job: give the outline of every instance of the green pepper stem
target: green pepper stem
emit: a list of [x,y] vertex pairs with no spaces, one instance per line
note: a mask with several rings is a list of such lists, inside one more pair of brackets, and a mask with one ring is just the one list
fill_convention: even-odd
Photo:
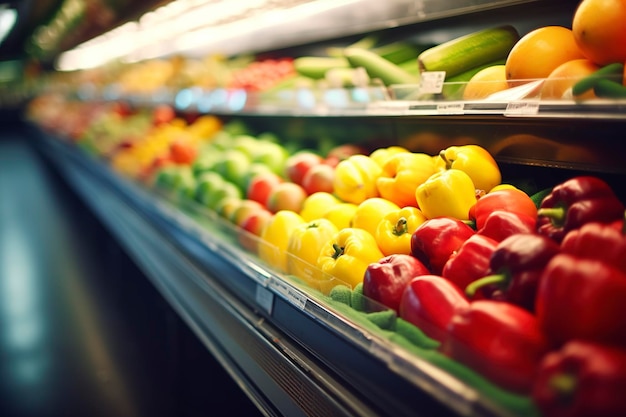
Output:
[[439,154],[439,155],[445,163],[445,169],[447,170],[452,168],[452,165],[453,161],[449,160],[445,155],[445,150],[441,150]]
[[333,253],[332,258],[336,260],[337,259],[344,254],[344,248],[337,244],[338,243],[333,243],[333,245],[332,246],[335,252]]
[[576,389],[577,383],[577,379],[575,375],[571,373],[560,373],[555,375],[550,378],[549,382],[549,386],[560,395],[557,396],[561,398],[566,398],[571,397],[574,393]]
[[465,289],[465,293],[470,299],[474,296],[477,290],[484,286],[494,284],[501,284],[507,280],[506,274],[492,274],[494,275],[489,275],[476,280],[470,283]]
[[402,217],[401,217],[396,224],[393,230],[393,234],[396,236],[401,236],[407,233],[408,233],[408,222],[406,218]]
[[548,217],[555,222],[560,223],[565,219],[566,212],[565,208],[561,207],[555,207],[553,208],[540,208],[536,214],[540,217]]

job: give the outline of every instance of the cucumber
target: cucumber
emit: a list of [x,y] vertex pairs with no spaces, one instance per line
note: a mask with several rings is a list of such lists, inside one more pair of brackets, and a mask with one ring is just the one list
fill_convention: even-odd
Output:
[[596,96],[602,98],[626,98],[626,86],[622,85],[621,82],[617,82],[606,79],[599,79],[595,84],[593,88]]
[[350,64],[346,58],[342,57],[323,57],[307,56],[303,57],[295,58],[293,62],[296,72],[301,75],[307,77],[318,80],[324,78],[327,71],[336,68],[350,68]]
[[497,27],[485,29],[459,37],[430,48],[421,53],[418,58],[421,71],[445,71],[447,76],[455,76],[471,69],[500,59],[506,59],[510,51],[520,38],[519,32],[510,24]]
[[416,58],[414,58],[396,65],[411,74],[419,76],[420,73],[418,63]]
[[427,47],[419,47],[416,45],[406,42],[399,41],[401,42],[395,42],[371,49],[371,51],[384,58],[396,64],[400,64],[410,60],[416,60],[418,55]]
[[378,78],[387,86],[394,84],[418,84],[420,79],[419,75],[414,75],[406,71],[390,61],[383,58],[371,51],[360,48],[348,48],[343,52],[350,65],[356,68],[363,66],[371,78]]
[[622,82],[621,81],[624,73],[624,64],[620,63],[612,63],[614,64],[609,64],[601,68],[592,74],[582,79],[572,86],[572,95],[575,97],[581,95],[587,91],[593,89],[597,82],[602,79]]

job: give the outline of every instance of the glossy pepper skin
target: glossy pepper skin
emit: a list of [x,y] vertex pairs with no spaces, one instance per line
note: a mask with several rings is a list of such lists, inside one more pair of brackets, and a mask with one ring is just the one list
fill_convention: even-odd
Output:
[[547,354],[541,363],[532,392],[532,397],[542,414],[551,417],[620,417],[626,415],[626,350],[580,340],[574,340],[569,342],[560,349]]
[[486,236],[475,234],[467,239],[457,251],[453,253],[445,264],[442,271],[442,276],[448,279],[464,290],[470,284],[476,280],[485,276],[489,273],[490,258],[496,249],[498,242]]
[[449,217],[442,217],[427,220],[418,227],[411,237],[411,254],[425,264],[434,275],[441,275],[444,265],[453,253],[457,251],[465,241],[475,234],[474,230],[461,220]]
[[559,253],[548,263],[540,279],[536,303],[536,313],[539,324],[552,346],[557,347],[573,339],[582,339],[626,347],[626,296],[626,274],[606,263],[596,260],[578,258],[568,254]]
[[534,233],[521,233],[510,236],[498,244],[489,261],[489,267],[490,275],[472,282],[466,289],[467,296],[472,298],[477,291],[482,289],[486,298],[510,302],[534,313],[536,296],[540,278],[547,263],[559,252],[560,248],[558,244],[548,237]]
[[329,290],[336,284],[345,284],[352,288],[363,282],[365,272],[369,264],[377,262],[384,256],[378,248],[375,238],[366,230],[354,228],[346,228],[341,230],[323,246],[317,261],[317,265],[324,275],[322,281],[329,281],[323,286],[322,291]]
[[475,220],[477,231],[484,227],[487,220],[494,211],[503,211],[515,214],[520,214],[536,220],[537,216],[537,207],[529,195],[519,189],[507,188],[490,192],[482,196],[477,200],[475,205],[470,210],[470,218]]
[[546,351],[545,340],[534,315],[518,306],[506,302],[490,300],[478,300],[470,303],[469,308],[461,310],[452,319],[448,327],[449,336],[441,347],[444,354],[466,365],[501,387],[518,393],[527,394],[531,391],[532,384],[541,359]]
[[382,173],[382,168],[372,159],[368,156],[360,154],[356,154],[349,157],[339,162],[335,169],[335,174],[333,182],[334,193],[343,201],[355,204],[359,204],[369,198],[378,197],[379,195],[376,183],[377,179]]
[[300,224],[295,227],[290,235],[287,246],[287,272],[300,278],[310,283],[313,283],[322,277],[317,268],[317,260],[324,245],[338,233],[338,228],[329,220],[323,218]]
[[448,326],[455,314],[462,310],[469,308],[469,302],[461,290],[449,280],[436,275],[426,274],[415,278],[409,282],[402,295],[399,310],[400,317],[416,326],[432,339],[442,342],[447,338]]
[[538,211],[538,219],[537,228],[538,232],[560,242],[569,231],[579,228],[587,223],[595,221],[605,223],[609,223],[623,217],[625,207],[608,184],[601,179],[593,176],[578,176],[557,185],[543,200]]
[[621,220],[608,224],[594,222],[586,224],[579,229],[573,230],[567,234],[561,244],[561,251],[575,256],[579,258],[586,258],[599,260],[614,266],[624,273],[626,273],[626,236],[624,229],[626,222]]
[[375,236],[379,247],[384,255],[387,256],[394,254],[411,254],[411,239],[414,231],[427,220],[420,210],[415,207],[408,206],[397,210],[393,211],[385,215],[382,220],[378,223]]
[[429,219],[440,217],[453,217],[462,220],[469,220],[469,209],[476,203],[476,194],[473,182],[467,173],[463,171],[455,169],[449,169],[433,174],[423,183],[418,186],[415,192],[416,199],[418,206],[424,215]]
[[417,207],[415,191],[419,185],[424,182],[437,171],[432,157],[426,153],[399,152],[389,157],[382,167],[382,173],[378,178],[376,183],[380,196],[395,203],[400,207],[404,207],[408,206]]
[[484,148],[478,145],[472,144],[460,146],[452,146],[440,152],[438,164],[441,168],[448,169],[456,169],[461,170],[467,173],[471,179],[476,189],[487,192],[501,183],[501,173],[497,163],[489,152]]
[[503,210],[495,210],[485,218],[481,228],[477,230],[477,233],[491,238],[499,242],[513,235],[523,233],[533,233],[536,229],[536,218],[522,213],[516,213]]
[[281,272],[287,272],[287,248],[292,231],[299,225],[305,223],[301,216],[293,211],[285,210],[281,210],[274,214],[262,230],[261,235],[261,241],[258,246],[258,251],[259,257],[269,265]]
[[428,269],[418,260],[411,255],[403,254],[396,254],[394,255],[386,256],[375,263],[372,263],[368,266],[363,279],[363,294],[367,297],[381,304],[398,312],[402,295],[406,287],[413,278],[423,275],[429,274]]

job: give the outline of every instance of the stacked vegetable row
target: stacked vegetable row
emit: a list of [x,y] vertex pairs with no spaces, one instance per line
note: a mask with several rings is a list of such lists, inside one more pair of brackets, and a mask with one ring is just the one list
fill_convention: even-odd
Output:
[[[270,185],[259,209],[250,210],[248,203],[218,206],[220,215],[258,236],[243,233],[241,242],[272,269],[300,279],[309,286],[338,300],[343,290],[355,291],[395,312],[399,318],[414,325],[434,342],[433,348],[473,370],[503,389],[524,396],[531,396],[544,415],[621,415],[626,409],[623,396],[619,395],[626,380],[626,343],[623,319],[626,296],[626,241],[624,234],[624,205],[605,181],[592,176],[575,177],[533,197],[512,185],[502,184],[498,166],[486,150],[476,145],[452,146],[435,155],[412,152],[399,147],[379,148],[370,153],[348,153],[341,160],[319,157],[318,164],[333,167],[332,191],[304,192],[302,202],[289,201],[290,208],[272,203]],[[292,198],[301,180],[291,172],[276,180],[274,188],[288,183]],[[246,195],[255,194],[253,177]]]
[[[626,345],[624,320],[626,293],[626,239],[624,235],[624,205],[607,184],[597,177],[575,177],[533,197],[512,185],[503,183],[498,165],[486,150],[478,145],[450,146],[434,156],[394,146],[369,150],[353,145],[336,145],[324,154],[305,149],[290,152],[271,134],[253,135],[237,122],[224,125],[212,116],[185,121],[163,107],[141,116],[119,106],[91,109],[72,141],[107,160],[119,173],[174,192],[175,197],[205,207],[237,227],[239,243],[272,269],[358,311],[394,313],[397,332],[403,322],[427,339],[419,342],[420,348],[441,356],[472,370],[506,393],[532,399],[544,415],[622,415],[626,408],[622,394],[626,376]],[[54,131],[54,118],[33,108],[30,116]],[[117,133],[97,128],[115,116]],[[469,378],[467,372],[458,371],[458,377]]]

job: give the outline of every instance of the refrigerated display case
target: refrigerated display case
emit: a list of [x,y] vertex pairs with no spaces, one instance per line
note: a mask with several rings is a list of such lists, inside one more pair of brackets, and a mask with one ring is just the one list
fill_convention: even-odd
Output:
[[[110,160],[90,156],[75,144],[70,130],[61,138],[58,130],[45,125],[33,139],[64,177],[108,227],[187,324],[265,414],[293,416],[364,415],[393,415],[534,416],[539,414],[529,395],[520,395],[502,388],[420,343],[426,342],[395,331],[398,317],[373,304],[366,313],[349,308],[325,291],[316,291],[242,248],[241,239],[251,236],[213,212],[175,193],[146,185],[111,168]],[[240,90],[174,85],[146,91],[129,91],[112,82],[103,86],[62,84],[52,91],[83,104],[122,102],[136,109],[155,109],[169,104],[181,117],[214,116],[226,123],[243,123],[253,137],[269,132],[281,140],[299,144],[300,148],[320,146],[327,137],[335,145],[349,143],[371,148],[395,145],[434,155],[446,147],[473,143],[484,147],[498,162],[503,178],[535,194],[576,175],[590,174],[606,180],[621,198],[626,197],[623,182],[625,171],[619,151],[626,117],[624,100],[541,101],[514,96],[492,101],[424,99],[417,85],[372,85],[350,88],[293,88],[269,94]],[[377,2],[357,1],[317,16],[329,26],[308,27],[298,20],[261,26],[232,39],[230,52],[288,56],[353,41],[373,32],[394,39],[414,38],[429,43],[506,21],[523,33],[546,24],[569,26],[577,1],[469,1]],[[207,42],[190,49],[189,54],[210,52],[214,45]],[[71,102],[59,102],[69,109]]]

